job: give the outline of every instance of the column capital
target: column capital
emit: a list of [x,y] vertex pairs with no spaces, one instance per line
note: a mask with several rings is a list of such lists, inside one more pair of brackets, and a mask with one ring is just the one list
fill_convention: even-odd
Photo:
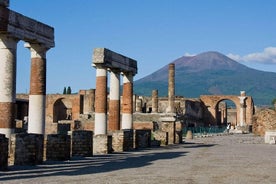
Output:
[[27,41],[24,45],[24,47],[29,49],[31,52],[31,58],[41,58],[46,59],[46,53],[50,48],[43,44],[33,43],[29,43]]
[[238,97],[240,100],[240,104],[244,104],[244,100],[248,97],[244,96],[240,96]]

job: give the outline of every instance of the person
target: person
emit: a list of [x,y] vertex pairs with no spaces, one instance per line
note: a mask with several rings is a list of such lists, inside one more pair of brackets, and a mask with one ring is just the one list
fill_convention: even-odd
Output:
[[231,124],[232,123],[228,123],[227,126],[227,133],[229,133]]

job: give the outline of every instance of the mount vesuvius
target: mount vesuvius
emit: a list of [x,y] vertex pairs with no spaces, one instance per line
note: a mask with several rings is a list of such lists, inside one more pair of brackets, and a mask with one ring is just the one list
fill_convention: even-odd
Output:
[[[171,62],[175,64],[175,96],[183,96],[189,98],[197,98],[201,95],[239,95],[241,91],[246,91],[247,96],[252,96],[255,104],[260,105],[270,105],[273,99],[276,98],[276,73],[270,72],[266,72],[253,69],[241,64],[218,52],[206,52],[193,56],[183,56]],[[153,89],[158,89],[158,96],[167,96],[168,90],[168,64],[162,68],[145,77],[134,82],[134,93],[138,95],[150,96]]]

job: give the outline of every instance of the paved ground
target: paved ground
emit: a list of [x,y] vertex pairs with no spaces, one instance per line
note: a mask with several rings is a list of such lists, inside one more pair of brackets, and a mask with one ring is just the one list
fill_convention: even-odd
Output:
[[192,140],[186,140],[184,144],[170,146],[158,148],[154,148],[118,154],[113,154],[102,156],[95,156],[83,159],[75,159],[64,162],[49,162],[38,166],[10,167],[9,171],[5,172],[0,172],[0,183],[14,184],[25,183],[31,184],[32,183],[86,183],[135,184],[152,184],[156,183],[185,184],[210,183],[214,184],[221,183],[243,184],[248,183],[260,183],[264,184],[271,183],[276,183],[276,145],[263,144],[264,139],[250,134],[241,134],[239,135],[234,135],[216,136],[204,138],[196,138]]

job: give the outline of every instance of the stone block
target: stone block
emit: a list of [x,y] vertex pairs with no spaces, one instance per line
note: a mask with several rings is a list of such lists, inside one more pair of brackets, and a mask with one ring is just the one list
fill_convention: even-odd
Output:
[[43,155],[44,139],[44,135],[38,134],[33,134],[22,133],[18,134],[12,134],[11,137],[10,159],[10,163],[16,165],[32,165],[41,164],[43,161]]
[[48,136],[47,134],[46,152],[46,160],[52,160],[59,161],[70,160],[71,139],[70,135],[58,134],[49,134]]
[[276,131],[266,131],[265,133],[264,140],[265,138],[265,143],[272,144],[273,144],[273,141],[275,145],[276,135]]
[[93,154],[108,154],[112,152],[112,137],[111,135],[107,135],[101,134],[103,135],[99,134],[101,135],[94,135],[93,138]]
[[168,132],[160,131],[162,130],[158,130],[153,132],[152,131],[154,140],[160,141],[160,146],[164,146],[168,145]]
[[79,131],[73,131],[72,136],[72,156],[79,156],[88,157],[93,155],[93,131],[77,130]]
[[135,130],[135,148],[147,148],[151,146],[151,130]]

